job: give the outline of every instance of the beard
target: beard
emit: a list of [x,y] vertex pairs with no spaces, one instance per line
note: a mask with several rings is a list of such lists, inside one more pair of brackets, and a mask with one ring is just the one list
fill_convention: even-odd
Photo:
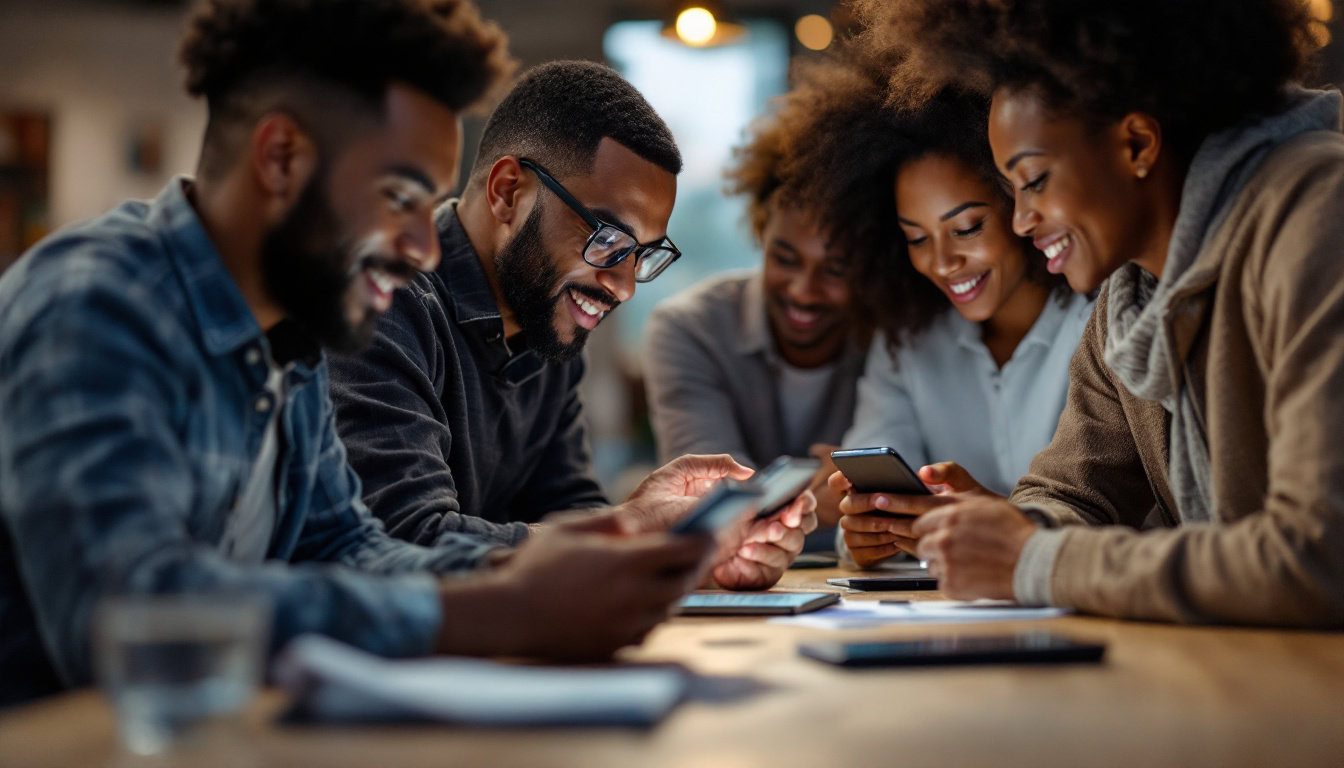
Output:
[[590,330],[576,326],[574,338],[567,343],[561,341],[555,327],[556,310],[566,291],[571,289],[614,308],[619,302],[605,292],[587,286],[571,284],[557,291],[560,278],[554,259],[543,242],[540,221],[542,206],[539,197],[526,221],[512,240],[497,252],[494,261],[501,292],[506,303],[513,312],[529,347],[545,360],[566,363],[581,354]]
[[362,250],[350,238],[342,236],[339,222],[325,194],[325,171],[319,170],[309,181],[289,214],[263,238],[261,257],[264,286],[286,316],[322,346],[340,353],[355,353],[371,342],[376,316],[372,309],[366,309],[360,320],[352,321],[347,311],[347,296],[366,263],[376,256],[357,257],[356,250]]

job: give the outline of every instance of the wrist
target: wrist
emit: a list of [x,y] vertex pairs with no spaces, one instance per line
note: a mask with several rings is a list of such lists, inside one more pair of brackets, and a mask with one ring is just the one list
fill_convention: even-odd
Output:
[[447,580],[440,583],[439,596],[443,619],[435,644],[435,651],[443,654],[478,656],[520,655],[520,637],[516,630],[519,622],[520,600],[515,577],[506,566],[507,555],[498,568],[468,578]]

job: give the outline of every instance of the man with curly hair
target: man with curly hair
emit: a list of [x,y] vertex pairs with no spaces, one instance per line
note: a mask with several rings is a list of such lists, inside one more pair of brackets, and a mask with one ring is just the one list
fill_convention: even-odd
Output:
[[[848,226],[883,218],[889,179],[858,150],[865,140],[883,141],[870,127],[883,123],[882,91],[848,62],[826,60],[797,68],[795,86],[755,122],[749,142],[737,150],[736,166],[728,172],[731,192],[746,196],[749,221],[764,256],[760,269],[714,276],[661,303],[651,315],[646,331],[643,357],[651,419],[661,458],[687,453],[726,452],[743,462],[760,468],[778,456],[816,456],[825,462],[813,487],[818,497],[819,530],[808,542],[808,550],[832,550],[837,500],[824,483],[832,470],[828,456],[852,424],[856,386],[864,366],[866,330],[854,310],[851,269],[864,256],[853,251],[856,231],[837,226],[825,214],[833,193],[855,209]],[[853,143],[828,155],[820,145],[836,134],[815,117],[826,112]]]
[[[333,392],[339,427],[371,508],[393,535],[426,545],[467,532],[506,546],[517,546],[545,527],[542,518],[558,511],[607,507],[607,499],[593,477],[578,388],[586,366],[579,355],[589,335],[609,313],[633,297],[637,283],[653,280],[681,255],[666,233],[682,159],[669,129],[638,91],[611,68],[591,62],[559,61],[535,67],[519,79],[488,120],[471,177],[462,198],[440,208],[435,223],[443,257],[440,267],[417,277],[378,323],[372,346],[358,356],[333,360]],[[777,582],[814,524],[809,495],[782,514],[745,526],[727,540],[712,573],[717,586],[763,589]],[[653,503],[665,495],[694,496],[728,469],[741,479],[751,472],[723,456],[674,460],[611,512],[634,530],[663,530],[687,507],[683,504]]]
[[[465,534],[440,538],[432,550],[391,539],[363,505],[334,424],[323,347],[348,351],[364,344],[396,288],[441,259],[430,213],[455,184],[460,142],[459,116],[510,70],[502,33],[464,0],[209,0],[194,14],[181,53],[190,92],[205,99],[210,114],[196,178],[175,178],[153,202],[131,202],[44,240],[0,280],[0,588],[0,702],[19,701],[90,682],[90,617],[101,597],[118,594],[257,592],[273,603],[273,647],[302,632],[319,632],[387,656],[445,652],[549,656],[600,656],[642,637],[699,575],[710,543],[704,536],[596,536],[613,526],[607,517],[558,526],[513,554]],[[486,567],[476,578],[440,580],[432,574]]]

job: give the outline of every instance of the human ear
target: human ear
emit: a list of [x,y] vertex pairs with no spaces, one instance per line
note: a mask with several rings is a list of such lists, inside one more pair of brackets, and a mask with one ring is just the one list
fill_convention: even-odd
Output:
[[1161,153],[1162,143],[1162,132],[1160,123],[1153,116],[1140,112],[1132,112],[1121,119],[1119,127],[1125,146],[1125,164],[1136,179],[1145,179],[1155,166]]
[[523,168],[516,157],[507,155],[497,159],[490,169],[483,190],[487,205],[495,219],[502,225],[507,225],[520,218],[520,212],[525,215],[530,208],[528,191],[531,186],[525,181]]
[[278,221],[286,215],[298,199],[317,169],[319,161],[316,144],[291,116],[281,111],[264,115],[254,126],[249,147],[250,166],[263,201],[263,214],[267,221]]

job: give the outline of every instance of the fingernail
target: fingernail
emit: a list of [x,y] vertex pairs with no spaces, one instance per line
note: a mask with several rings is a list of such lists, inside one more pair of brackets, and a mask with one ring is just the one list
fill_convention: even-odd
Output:
[[876,507],[880,508],[885,509],[889,506],[889,501],[887,497],[883,496],[877,496],[874,503]]

